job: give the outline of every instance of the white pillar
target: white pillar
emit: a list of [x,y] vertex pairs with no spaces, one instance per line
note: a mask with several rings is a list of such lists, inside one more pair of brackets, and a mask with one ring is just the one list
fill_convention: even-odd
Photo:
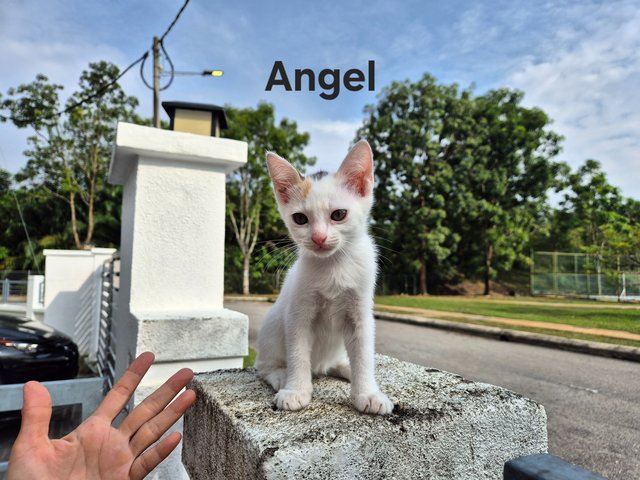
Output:
[[[188,367],[196,371],[241,367],[243,357],[248,353],[248,319],[245,315],[223,308],[224,278],[225,174],[246,163],[248,145],[243,142],[119,123],[115,148],[110,170],[110,182],[123,185],[120,291],[118,296],[117,315],[113,326],[116,340],[116,374],[120,375],[135,356],[145,350],[154,351],[156,362],[145,379],[139,399],[180,368]],[[154,478],[187,478],[177,453]]]
[[97,353],[100,310],[101,273],[104,261],[110,259],[116,250],[112,248],[93,248],[89,250],[44,250],[45,262],[44,322],[70,336],[78,345],[80,354],[86,356],[89,364],[95,363]]
[[26,313],[26,317],[30,319],[36,319],[42,321],[44,312],[44,298],[41,298],[40,292],[44,287],[44,275],[29,275],[27,282],[27,294]]

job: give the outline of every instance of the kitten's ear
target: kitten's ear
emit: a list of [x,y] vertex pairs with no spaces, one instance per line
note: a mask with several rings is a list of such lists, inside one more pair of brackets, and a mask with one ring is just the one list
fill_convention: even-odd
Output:
[[302,175],[287,161],[273,152],[267,152],[266,159],[268,171],[273,183],[276,194],[279,200],[286,204],[289,200],[292,192],[292,188],[299,184],[303,179]]
[[360,140],[352,148],[343,161],[336,175],[344,182],[347,187],[362,197],[368,196],[372,190],[374,181],[373,170],[373,156],[371,148],[366,140]]

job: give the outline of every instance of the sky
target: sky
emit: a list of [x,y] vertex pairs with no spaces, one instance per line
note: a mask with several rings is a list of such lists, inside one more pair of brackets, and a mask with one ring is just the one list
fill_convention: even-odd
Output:
[[[261,100],[274,104],[277,118],[285,117],[296,121],[300,130],[309,132],[311,140],[306,153],[317,157],[319,168],[334,170],[343,159],[364,117],[363,107],[375,103],[382,89],[393,81],[417,80],[427,72],[444,84],[456,83],[464,88],[473,85],[476,95],[504,86],[524,91],[524,106],[542,108],[553,120],[552,129],[565,137],[559,159],[575,168],[591,157],[601,162],[610,182],[620,188],[623,194],[640,200],[640,1],[482,1],[384,0],[350,1],[240,0],[233,2],[217,0],[192,0],[164,43],[177,70],[223,69],[224,77],[177,77],[161,99],[254,108]],[[1,0],[0,5],[0,94],[13,86],[33,81],[39,72],[65,87],[63,96],[74,92],[81,73],[92,62],[107,60],[124,68],[150,48],[153,36],[162,34],[183,4],[183,0]],[[291,78],[296,68],[354,70],[366,71],[369,60],[375,61],[375,90],[351,92],[343,88],[335,100],[325,100],[319,95],[323,91],[286,91],[280,85],[267,92],[265,88],[275,61],[282,61]],[[16,172],[24,165],[27,131],[0,122],[0,167]],[[127,93],[140,99],[139,114],[152,116],[152,92],[143,85],[137,66],[122,78],[121,84]]]

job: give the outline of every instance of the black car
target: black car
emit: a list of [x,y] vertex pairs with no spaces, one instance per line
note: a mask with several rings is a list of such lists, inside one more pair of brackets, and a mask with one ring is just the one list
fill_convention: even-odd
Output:
[[69,338],[60,332],[41,322],[29,319],[0,314],[0,384],[23,383],[32,380],[44,381],[69,379],[77,377],[79,366],[77,345]]

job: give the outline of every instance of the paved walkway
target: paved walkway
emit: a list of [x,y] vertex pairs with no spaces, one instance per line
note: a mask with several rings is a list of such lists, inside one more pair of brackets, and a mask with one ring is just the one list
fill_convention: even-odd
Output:
[[479,315],[445,311],[396,306],[392,306],[376,304],[375,308],[380,311],[402,313],[408,313],[433,318],[459,320],[466,320],[497,323],[503,325],[517,326],[569,332],[620,339],[636,341],[640,341],[640,334],[616,330],[594,328],[580,327],[556,323],[515,319],[511,319],[502,317]]

